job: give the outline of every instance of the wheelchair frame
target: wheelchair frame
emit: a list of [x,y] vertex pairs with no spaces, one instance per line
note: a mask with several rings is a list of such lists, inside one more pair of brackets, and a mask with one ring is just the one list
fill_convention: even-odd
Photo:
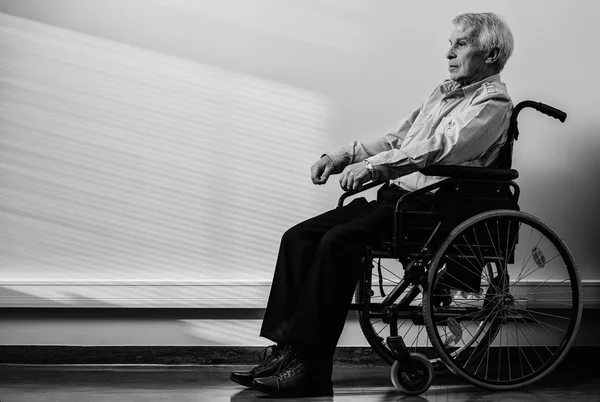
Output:
[[[396,203],[393,240],[381,240],[377,246],[367,248],[363,262],[365,269],[357,284],[356,300],[349,308],[357,311],[361,328],[368,341],[382,358],[392,365],[391,379],[394,385],[405,393],[415,395],[426,391],[431,384],[434,369],[445,367],[476,385],[491,389],[513,389],[529,384],[543,377],[558,365],[568,351],[575,337],[581,318],[581,282],[576,264],[566,245],[553,230],[533,216],[518,211],[519,187],[514,181],[520,174],[511,168],[513,145],[519,134],[517,118],[522,109],[531,108],[564,122],[567,114],[540,102],[524,101],[515,106],[510,121],[506,142],[501,150],[497,168],[488,168],[436,165],[420,170],[423,174],[448,178],[402,196]],[[541,368],[534,370],[525,353],[521,352],[519,344],[519,328],[516,329],[519,362],[524,357],[531,368],[531,373],[525,374],[521,361],[521,377],[512,377],[508,333],[505,347],[508,358],[508,378],[488,378],[488,369],[483,377],[479,372],[482,361],[476,370],[468,366],[473,356],[486,356],[502,360],[502,326],[524,324],[540,339],[533,329],[540,323],[541,328],[552,335],[544,325],[553,326],[537,320],[538,311],[523,309],[520,303],[524,300],[511,295],[508,265],[514,256],[518,233],[523,224],[530,226],[545,236],[564,260],[571,286],[573,309],[564,340]],[[491,208],[476,214],[453,226],[451,231],[440,242],[442,220],[438,221],[426,241],[409,248],[405,242],[402,223],[406,211],[401,207],[410,199],[437,189],[453,186],[459,195],[462,183],[495,185],[497,194],[504,188],[504,195],[512,199],[516,208]],[[482,289],[477,296],[483,299],[481,308],[468,305],[453,316],[451,303],[457,303],[451,296],[440,297],[436,292],[444,286],[439,278],[450,275],[449,264],[456,264],[445,252],[452,247],[460,249],[460,234],[465,239],[469,229],[477,236],[476,225],[483,225],[487,228],[496,257],[483,255],[479,244],[472,247],[478,250],[481,257],[464,255],[462,260],[474,259],[483,264],[480,268],[487,271],[488,289],[482,297]],[[415,325],[424,325],[436,354],[428,356],[410,352],[398,331],[397,320],[409,320]],[[386,296],[383,288],[381,258],[398,260],[402,263],[404,275]],[[460,317],[467,321],[472,313],[471,321],[481,320],[476,333],[482,340],[473,339],[469,345],[457,335],[440,334],[437,328],[445,325],[453,333],[462,332]],[[384,346],[383,338],[370,327],[369,319],[381,320],[389,326],[389,335]],[[372,302],[373,259],[377,259],[377,273],[381,297],[386,297],[380,302]],[[386,182],[370,182],[358,190],[344,193],[337,202],[340,208],[347,198]],[[519,223],[511,251],[508,242],[512,221]],[[546,256],[532,248],[533,260],[537,265]],[[454,336],[457,346],[460,339],[465,346],[450,348],[445,343]],[[497,231],[492,235],[488,227],[488,220],[495,218]],[[500,248],[500,234],[507,237],[506,250]],[[421,293],[423,297],[422,305],[411,305]],[[472,350],[467,363],[458,356]],[[499,221],[510,226],[503,233],[498,225]],[[495,314],[492,318],[478,316],[483,311]],[[500,350],[494,347],[500,333]],[[498,236],[498,250],[492,237]],[[506,252],[506,256],[498,256],[498,251]],[[433,210],[420,213],[434,215]]]

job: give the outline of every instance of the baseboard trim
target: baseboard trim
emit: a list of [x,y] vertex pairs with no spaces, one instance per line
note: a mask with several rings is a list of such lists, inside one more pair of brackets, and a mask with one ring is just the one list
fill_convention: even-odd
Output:
[[[142,346],[58,346],[12,345],[10,346],[0,346],[0,364],[7,365],[157,365],[252,365],[257,363],[259,353],[264,349],[260,347],[226,347]],[[340,365],[352,365],[385,366],[385,362],[369,347],[337,347],[334,357],[334,363]],[[600,358],[600,346],[577,346],[571,348],[562,364],[564,366],[575,366],[580,365],[582,361],[594,361]]]
[[[135,282],[55,281],[40,282],[28,281],[0,281],[0,308],[39,308],[70,309],[77,308],[100,309],[141,309],[145,308],[168,309],[206,309],[217,308],[260,309],[266,307],[271,282],[259,281],[242,281],[162,282],[140,281]],[[600,280],[582,280],[584,306],[588,309],[600,309]],[[520,286],[538,287],[549,285],[543,282],[525,280]],[[544,309],[544,300],[533,297],[528,301],[530,307],[534,307],[538,301]],[[393,289],[393,284],[383,284],[387,294]]]
[[[102,364],[107,365],[120,365],[124,364],[139,365],[159,364],[164,365],[248,365],[256,364],[263,347],[232,347],[172,346],[49,346],[27,345],[0,346],[0,364],[57,365],[71,365],[75,364],[84,365]],[[384,361],[369,347],[338,347],[334,357],[336,364],[385,365]]]
[[265,308],[159,308],[145,307],[141,308],[103,307],[90,308],[86,307],[74,307],[70,308],[60,307],[0,307],[0,319],[7,319],[110,319],[223,319],[263,319]]

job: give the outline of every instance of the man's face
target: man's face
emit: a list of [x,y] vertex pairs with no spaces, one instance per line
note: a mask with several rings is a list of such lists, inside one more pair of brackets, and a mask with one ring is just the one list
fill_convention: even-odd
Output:
[[456,26],[450,37],[450,48],[446,54],[448,61],[448,67],[450,74],[450,79],[458,82],[464,86],[481,80],[489,76],[490,65],[485,63],[487,55],[484,51],[479,49],[477,38],[471,35],[471,29],[463,30]]

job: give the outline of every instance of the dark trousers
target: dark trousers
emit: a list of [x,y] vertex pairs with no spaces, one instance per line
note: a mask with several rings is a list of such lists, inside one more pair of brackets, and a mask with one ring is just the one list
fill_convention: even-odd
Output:
[[[307,351],[322,360],[332,361],[336,345],[341,334],[358,279],[364,269],[360,262],[367,246],[373,244],[378,238],[393,237],[395,201],[407,191],[385,186],[379,191],[377,201],[368,202],[363,198],[356,199],[344,207],[331,210],[294,226],[283,235],[269,298],[260,335],[275,342],[292,344],[299,350]],[[406,205],[407,209],[427,209],[430,202],[428,197],[422,197]]]

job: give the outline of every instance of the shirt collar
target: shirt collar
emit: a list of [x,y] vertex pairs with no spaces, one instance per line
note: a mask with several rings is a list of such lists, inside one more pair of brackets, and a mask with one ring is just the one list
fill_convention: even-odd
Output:
[[482,80],[472,84],[463,87],[457,81],[447,80],[442,83],[439,88],[444,98],[450,98],[462,95],[465,97],[469,97],[473,95],[484,83],[500,82],[500,74],[499,73],[490,76]]

